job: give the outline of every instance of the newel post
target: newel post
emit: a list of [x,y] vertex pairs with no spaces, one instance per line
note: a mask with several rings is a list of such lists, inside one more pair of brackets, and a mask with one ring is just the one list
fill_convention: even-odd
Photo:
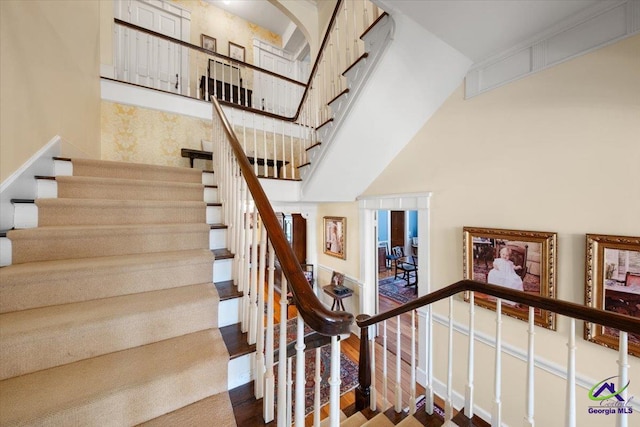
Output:
[[[370,349],[369,340],[369,326],[364,327],[361,327],[360,340],[359,363],[359,384],[355,392],[355,400],[356,410],[359,411],[370,406],[371,373]],[[356,321],[360,322],[369,319],[370,315],[362,314],[357,316]]]

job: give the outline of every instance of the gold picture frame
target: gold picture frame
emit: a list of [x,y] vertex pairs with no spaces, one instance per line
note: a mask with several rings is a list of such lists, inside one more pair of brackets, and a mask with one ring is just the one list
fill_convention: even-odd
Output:
[[[585,305],[591,307],[636,317],[640,317],[640,237],[633,237],[591,234],[586,234]],[[619,349],[619,335],[617,329],[609,328],[590,322],[585,322],[584,331],[584,339],[614,349]],[[628,333],[628,353],[635,356],[640,357],[640,335]]]
[[346,259],[346,218],[342,217],[324,217],[324,244],[323,251],[325,254],[343,259]]
[[[463,259],[464,278],[481,282],[494,284],[536,295],[552,298],[556,298],[557,234],[552,232],[525,231],[470,227],[463,227],[464,254]],[[522,306],[503,299],[502,313],[528,322],[528,306]],[[535,324],[552,330],[556,330],[556,314],[547,310],[535,309]],[[474,296],[474,304],[496,311],[496,298],[476,292]],[[464,300],[469,302],[469,292],[465,292]]]

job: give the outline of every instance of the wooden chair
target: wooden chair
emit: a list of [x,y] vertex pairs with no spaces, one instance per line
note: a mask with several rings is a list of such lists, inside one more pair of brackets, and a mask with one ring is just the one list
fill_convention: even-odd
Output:
[[[391,254],[387,254],[387,259],[389,262],[389,269],[393,268],[395,269],[396,268],[397,260],[404,257],[405,256],[403,247],[399,246],[396,246],[391,249]],[[396,277],[397,279],[397,275],[396,273]]]
[[[415,292],[417,295],[418,273],[418,256],[409,256],[411,257],[402,258],[396,261],[396,266],[395,275],[396,279],[398,275],[398,271],[401,271],[402,273],[401,279],[406,280],[407,283],[405,287],[411,286],[415,286]],[[415,277],[414,283],[411,283],[411,276]]]

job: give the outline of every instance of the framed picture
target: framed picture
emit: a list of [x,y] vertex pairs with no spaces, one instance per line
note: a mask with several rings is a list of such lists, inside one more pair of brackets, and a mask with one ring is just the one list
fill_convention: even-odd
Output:
[[212,52],[216,52],[217,45],[216,43],[216,39],[212,37],[208,36],[204,34],[201,34],[201,42],[202,48]]
[[[464,253],[464,278],[497,285],[531,294],[552,298],[556,298],[556,254],[557,238],[556,233],[546,232],[463,227]],[[502,310],[505,314],[528,322],[528,307],[510,301],[502,300]],[[555,331],[556,314],[547,310],[535,309],[535,324]],[[476,292],[473,299],[477,305],[494,310],[496,309],[496,298]],[[465,300],[469,302],[469,293],[465,293]]]
[[229,57],[235,60],[245,62],[245,48],[242,46],[229,41]]
[[325,254],[337,257],[342,259],[346,259],[345,247],[346,243],[346,218],[342,217],[324,217],[324,246],[323,250]]
[[[640,237],[630,237],[586,234],[586,264],[585,303],[588,306],[640,318]],[[584,339],[615,349],[619,349],[619,333],[617,329],[605,327],[589,322],[585,322]],[[628,353],[640,357],[640,335],[628,333]]]

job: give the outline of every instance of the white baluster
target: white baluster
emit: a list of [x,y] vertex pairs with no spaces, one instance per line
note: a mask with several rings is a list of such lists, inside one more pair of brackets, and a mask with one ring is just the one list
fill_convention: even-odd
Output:
[[433,335],[432,331],[433,327],[431,306],[427,306],[425,313],[426,317],[425,321],[426,325],[425,330],[426,362],[426,374],[425,397],[425,412],[432,416],[434,409],[433,373]]
[[566,402],[565,427],[576,427],[576,416],[575,373],[576,375],[575,366],[575,353],[576,349],[575,340],[575,319],[570,317],[569,339],[567,344],[568,350],[566,393]]
[[[250,306],[249,327],[248,344],[255,344],[257,339],[258,317],[264,318],[264,306],[260,312],[258,309],[258,249],[258,225],[257,221],[258,213],[255,203],[252,203],[253,207],[251,217],[246,219],[250,226],[249,235],[251,238],[250,246],[248,241],[250,260],[249,272],[250,284]],[[262,333],[262,327],[258,330]]]
[[[253,147],[253,157],[257,157],[257,129],[255,125],[255,123],[256,113],[253,113],[253,121],[252,119],[253,127],[254,142]],[[254,170],[254,174],[258,175],[258,167],[257,162],[254,162],[253,168]]]
[[526,413],[523,425],[526,427],[534,427],[534,399],[535,395],[534,382],[535,358],[534,344],[535,326],[535,312],[534,307],[530,306],[529,309],[528,344],[527,367],[526,401]]
[[321,348],[316,348],[315,353],[315,365],[314,388],[314,426],[317,427],[320,425],[321,399]]
[[301,315],[298,312],[297,319],[297,335],[295,348],[296,348],[296,387],[295,396],[295,423],[298,427],[304,425],[305,411],[305,355],[304,351],[306,347],[304,341],[304,321]]
[[474,337],[475,331],[475,314],[474,293],[472,290],[469,294],[469,326],[468,349],[467,383],[465,393],[465,402],[464,413],[468,418],[472,418],[474,409],[473,407],[474,401],[473,397],[474,381],[474,347],[475,341]]
[[453,297],[449,297],[449,311],[448,334],[448,341],[447,386],[447,393],[445,403],[445,414],[444,419],[446,423],[442,424],[446,427],[452,427],[456,425],[452,422],[453,415],[452,392],[453,385],[452,381],[453,361]]
[[[283,121],[281,122],[282,128],[282,132],[281,136],[282,140],[282,160],[283,164],[280,171],[276,172],[276,176],[279,177],[282,173],[282,169],[284,172],[284,178],[287,178],[287,169],[284,165],[284,162],[286,158],[285,141],[285,122]],[[278,158],[276,157],[274,160],[274,168],[277,168],[277,162]]]
[[286,348],[287,322],[287,309],[286,305],[287,285],[287,278],[282,274],[281,283],[280,306],[279,342],[279,351],[278,376],[279,380],[278,385],[278,401],[277,410],[278,426],[286,425],[287,419],[287,408],[290,407],[290,400],[287,400],[287,394],[285,377],[287,379],[287,372],[285,360],[287,352]]
[[[370,342],[369,344],[371,365],[370,369],[371,373],[370,398],[370,407],[373,411],[377,410],[377,406],[376,367],[375,333],[371,333],[369,336]],[[370,328],[370,330],[376,330],[375,326]]]
[[[272,120],[272,140],[273,154],[272,156],[274,160],[273,171],[273,177],[277,177],[277,167],[275,161],[278,157],[277,152],[277,146],[276,125],[276,120]],[[264,163],[265,161],[265,167],[267,164],[267,160],[268,156],[265,156]]]
[[[266,253],[266,232],[262,220],[260,220],[256,228],[259,232],[260,237],[259,252],[259,260],[254,264],[258,270],[257,289],[258,293],[257,314],[257,322],[256,363],[255,395],[258,400],[264,396],[264,373],[265,369],[264,365],[265,361],[264,354],[265,326],[265,318],[263,314],[265,307],[265,301],[264,294],[266,270],[265,271]],[[255,244],[253,252],[258,252]],[[258,217],[258,213],[254,211],[254,216]],[[272,348],[268,351],[272,353]]]
[[[619,357],[618,361],[619,369],[619,383],[618,388],[623,390],[619,392],[619,396],[623,399],[625,404],[628,402],[627,397],[628,371],[629,367],[628,358],[628,333],[624,331],[619,331]],[[628,427],[628,415],[625,408],[621,408],[618,408],[616,423],[616,427]],[[620,409],[624,410],[620,413]]]
[[494,400],[491,421],[491,426],[501,426],[501,352],[501,341],[502,318],[501,310],[502,300],[497,298],[496,303],[496,343],[494,387]]
[[401,319],[399,315],[395,319],[396,319],[396,372],[395,395],[395,410],[398,414],[402,409],[402,399],[401,376]]
[[[287,409],[286,418],[286,426],[292,426],[292,408],[293,407],[292,400],[292,391],[293,387],[292,372],[292,358],[287,358],[287,365],[286,398],[286,405]],[[299,423],[295,425],[300,425]]]
[[[274,418],[274,392],[275,384],[273,367],[274,363],[274,288],[275,256],[274,250],[270,241],[268,241],[268,277],[267,281],[268,285],[267,298],[267,324],[265,348],[266,348],[266,361],[265,390],[263,404],[264,422],[271,422]],[[266,238],[266,229],[263,237]]]
[[[244,246],[242,262],[243,272],[243,278],[245,294],[249,296],[245,299],[246,303],[245,309],[243,312],[243,318],[246,323],[246,331],[249,336],[253,334],[251,330],[256,324],[252,325],[250,316],[251,310],[251,306],[255,304],[255,296],[252,292],[251,286],[250,267],[250,256],[252,239],[252,235],[250,215],[250,211],[249,207],[252,203],[251,194],[246,185],[246,183],[242,177],[241,179],[246,189],[245,194],[246,198],[243,202],[243,210],[242,220],[244,232]],[[254,337],[255,339],[255,331],[253,331]]]
[[331,336],[331,351],[330,374],[329,382],[330,388],[330,399],[329,403],[330,423],[330,427],[338,426],[340,422],[340,386],[341,382],[340,373],[340,343],[337,336]]
[[387,352],[387,323],[386,319],[383,323],[383,339],[382,358],[383,370],[382,375],[383,379],[382,392],[382,400],[381,404],[382,406],[382,410],[386,410],[389,405],[389,401],[387,397],[388,387],[388,375]]
[[416,338],[415,315],[415,310],[412,310],[411,313],[411,367],[410,365],[411,373],[410,393],[409,406],[409,413],[413,415],[416,411]]

